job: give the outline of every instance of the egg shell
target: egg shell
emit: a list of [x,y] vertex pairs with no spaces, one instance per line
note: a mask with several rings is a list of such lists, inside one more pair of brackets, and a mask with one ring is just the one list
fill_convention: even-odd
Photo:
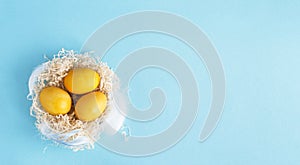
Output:
[[101,92],[92,92],[82,96],[77,102],[75,106],[75,113],[77,118],[83,121],[91,121],[97,119],[104,111],[107,105],[107,99],[106,95]]
[[100,78],[99,74],[95,71],[91,69],[87,68],[76,68],[71,70],[70,70],[67,75],[64,79],[64,85],[66,89],[70,92],[74,94],[84,94],[92,91],[96,89],[100,82]]
[[67,92],[60,88],[52,86],[53,87],[47,87],[41,90],[39,97],[39,102],[40,100],[41,105],[44,110],[52,115],[65,114],[69,112],[71,108],[72,100],[70,96]]

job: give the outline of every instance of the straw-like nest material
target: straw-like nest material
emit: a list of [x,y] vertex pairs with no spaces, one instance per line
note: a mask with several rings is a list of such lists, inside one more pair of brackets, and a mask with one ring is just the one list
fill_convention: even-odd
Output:
[[[103,118],[110,109],[111,99],[111,94],[114,82],[116,78],[113,71],[104,63],[91,56],[87,53],[83,54],[78,54],[73,51],[69,51],[62,49],[60,52],[47,62],[44,63],[33,72],[29,81],[30,94],[29,95],[33,101],[30,110],[31,115],[35,117],[36,121],[35,125],[40,132],[46,139],[50,139],[57,143],[74,150],[75,151],[85,149],[90,149],[94,147],[94,143],[100,138],[100,135],[103,130],[101,123],[103,122]],[[108,99],[107,107],[102,116],[93,121],[88,122],[84,122],[76,118],[74,111],[74,105],[68,114],[54,116],[44,111],[39,102],[39,93],[44,87],[53,86],[59,87],[65,89],[63,85],[63,79],[71,68],[89,68],[95,70],[101,77],[101,81],[99,86],[96,90],[100,91],[106,94]],[[79,99],[76,96],[72,96],[74,100]]]

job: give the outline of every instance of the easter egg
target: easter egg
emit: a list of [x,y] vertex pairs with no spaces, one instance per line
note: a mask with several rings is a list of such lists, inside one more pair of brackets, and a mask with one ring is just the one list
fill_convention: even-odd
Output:
[[95,89],[96,89],[100,82],[100,78],[99,74],[95,71],[91,69],[85,68],[77,68],[69,71],[67,75],[64,79],[64,85],[66,89],[70,92],[74,94],[83,94],[94,90]]
[[60,88],[56,87],[47,87],[43,89],[42,89],[39,95],[39,100],[42,107],[45,111],[52,115],[65,114],[69,112],[71,108],[71,105],[72,101],[70,96],[67,92]]
[[100,92],[92,92],[81,97],[77,102],[75,106],[75,113],[77,118],[83,121],[90,121],[94,120],[100,116],[104,111],[107,105],[107,99],[106,95]]

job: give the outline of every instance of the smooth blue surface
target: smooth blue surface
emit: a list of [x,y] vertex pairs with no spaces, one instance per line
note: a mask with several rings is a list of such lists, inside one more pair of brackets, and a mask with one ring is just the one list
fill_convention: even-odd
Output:
[[[274,0],[264,1],[215,1],[205,2],[195,0],[191,1],[136,1],[76,1],[30,1],[0,0],[0,36],[1,52],[0,67],[1,77],[0,81],[1,93],[0,142],[1,140],[0,158],[1,164],[112,164],[246,164],[299,164],[300,142],[300,108],[299,104],[300,94],[300,51],[299,47],[300,39],[300,1],[293,0],[281,1]],[[227,86],[226,104],[222,118],[215,132],[203,143],[198,142],[199,131],[204,121],[211,98],[209,77],[201,60],[195,58],[192,51],[175,39],[155,34],[148,34],[137,35],[120,41],[107,55],[104,60],[114,68],[122,57],[137,48],[152,45],[162,46],[172,49],[180,54],[191,66],[194,72],[204,76],[198,77],[200,96],[200,111],[197,120],[188,135],[174,147],[162,153],[148,157],[136,158],[117,155],[98,146],[93,150],[74,153],[72,151],[54,146],[50,142],[41,140],[37,130],[34,126],[34,118],[29,115],[30,101],[26,100],[28,77],[35,66],[45,61],[43,54],[50,56],[62,48],[79,50],[86,39],[100,26],[111,19],[123,14],[141,10],[159,10],[174,13],[185,17],[200,27],[207,34],[218,50],[226,72]],[[126,121],[131,128],[133,134],[140,135],[152,134],[162,130],[172,123],[176,116],[180,91],[174,79],[161,70],[150,69],[138,74],[131,84],[132,88],[131,97],[136,107],[145,108],[150,105],[146,95],[149,89],[155,86],[161,86],[169,97],[166,111],[157,120],[150,123],[135,123],[131,121]]]

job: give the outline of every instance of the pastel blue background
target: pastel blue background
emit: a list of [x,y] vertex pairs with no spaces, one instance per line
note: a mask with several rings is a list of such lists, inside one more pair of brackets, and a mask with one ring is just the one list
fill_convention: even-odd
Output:
[[[142,1],[135,0],[121,1],[68,1],[52,0],[42,1],[34,0],[28,1],[0,0],[0,42],[1,52],[0,67],[1,77],[0,81],[1,93],[0,142],[1,140],[0,157],[1,164],[130,164],[242,164],[299,164],[300,142],[300,80],[299,76],[300,66],[300,1],[294,0],[278,1],[280,0],[253,1],[231,0],[227,1],[215,0],[207,2],[194,0],[186,1],[162,0]],[[217,128],[209,139],[203,143],[198,142],[198,136],[208,110],[211,98],[209,76],[202,62],[183,44],[173,38],[156,34],[143,34],[130,37],[121,41],[110,51],[104,59],[112,68],[116,67],[121,57],[139,47],[154,45],[166,47],[175,51],[189,63],[199,82],[200,102],[200,112],[190,132],[176,145],[167,151],[149,157],[133,158],[119,155],[97,146],[94,150],[74,153],[69,150],[54,146],[50,142],[42,140],[34,125],[34,118],[29,115],[30,101],[26,100],[28,78],[33,68],[44,61],[43,54],[50,56],[63,47],[67,49],[79,50],[86,39],[99,27],[106,22],[125,13],[142,10],[159,10],[174,13],[185,17],[197,25],[207,34],[218,50],[226,72],[227,88],[226,102],[223,115]],[[136,76],[131,83],[132,91],[130,95],[133,102],[138,108],[145,108],[150,105],[146,96],[150,88],[157,86],[163,88],[168,96],[168,102],[165,112],[155,121],[147,123],[138,123],[127,121],[134,135],[152,134],[161,131],[173,122],[177,113],[180,99],[180,92],[174,78],[163,71],[156,69],[147,69]]]

